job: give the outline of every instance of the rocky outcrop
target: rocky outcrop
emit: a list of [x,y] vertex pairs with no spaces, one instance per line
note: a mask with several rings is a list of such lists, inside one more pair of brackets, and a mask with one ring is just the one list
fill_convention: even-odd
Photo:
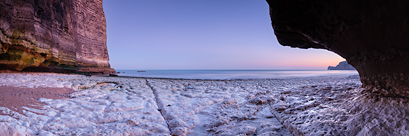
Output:
[[0,3],[0,69],[9,69],[21,71],[39,71],[62,72],[112,73],[115,72],[110,66],[106,43],[106,22],[104,13],[102,7],[102,0],[35,0],[31,1],[15,0],[2,0]]
[[351,65],[349,65],[347,61],[343,61],[341,62],[336,66],[335,67],[331,66],[328,67],[328,70],[357,70]]
[[330,1],[324,0],[294,0],[290,1],[284,0],[267,0],[270,7],[270,14],[273,28],[278,40],[282,45],[287,46],[303,48],[313,48],[326,49],[338,54],[347,60],[350,64],[356,68],[359,73],[363,86],[371,90],[373,94],[396,97],[409,97],[409,21],[407,17],[409,16],[409,1],[403,0],[377,0],[367,1],[345,0],[334,0]]

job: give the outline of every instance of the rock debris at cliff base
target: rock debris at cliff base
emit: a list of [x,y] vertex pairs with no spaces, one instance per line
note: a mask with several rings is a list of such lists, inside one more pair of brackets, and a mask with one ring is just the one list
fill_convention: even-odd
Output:
[[331,77],[327,76],[272,80],[267,79],[259,80],[188,80],[154,79],[114,77],[87,77],[79,75],[70,75],[43,73],[0,73],[0,85],[29,88],[44,87],[69,88],[76,90],[66,99],[52,99],[40,98],[39,101],[45,104],[39,109],[23,107],[22,114],[5,107],[0,107],[0,133],[14,135],[91,135],[95,134],[102,135],[286,135],[409,135],[409,100],[402,98],[389,98],[370,95],[365,89],[360,88],[361,84],[358,76],[343,76]]

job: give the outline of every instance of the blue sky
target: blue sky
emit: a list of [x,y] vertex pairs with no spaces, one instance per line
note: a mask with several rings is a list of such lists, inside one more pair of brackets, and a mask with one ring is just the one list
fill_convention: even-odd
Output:
[[118,70],[159,69],[165,70],[174,69],[190,70],[205,69],[318,69],[325,70],[328,65],[336,65],[344,59],[329,51],[314,49],[300,49],[287,47],[279,45],[272,29],[269,15],[268,4],[263,0],[123,0],[119,1],[113,0],[104,0],[103,6],[107,21],[107,41],[111,67]]

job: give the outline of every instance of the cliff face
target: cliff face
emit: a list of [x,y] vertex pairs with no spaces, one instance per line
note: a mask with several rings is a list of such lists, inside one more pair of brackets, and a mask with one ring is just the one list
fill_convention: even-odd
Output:
[[343,61],[341,62],[336,66],[335,67],[331,66],[328,67],[328,70],[355,70],[355,68],[351,65],[349,65],[347,61]]
[[106,42],[106,22],[104,13],[102,7],[102,0],[2,0],[0,4],[0,69],[8,69],[28,71],[74,72],[107,73],[111,73],[115,71],[110,68]]
[[270,6],[270,14],[273,28],[280,44],[287,46],[303,48],[317,48],[326,49],[336,53],[345,58],[350,64],[356,68],[359,73],[363,86],[369,89],[375,94],[386,96],[409,97],[409,22],[408,18],[409,14],[409,1],[403,0],[374,0],[370,1],[344,0],[340,1],[316,0],[294,0],[290,1],[282,0],[267,0]]

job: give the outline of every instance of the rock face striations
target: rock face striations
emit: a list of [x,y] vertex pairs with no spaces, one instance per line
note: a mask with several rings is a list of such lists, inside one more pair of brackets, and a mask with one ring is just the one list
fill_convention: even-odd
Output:
[[0,69],[7,69],[29,71],[69,72],[110,73],[116,72],[110,66],[106,43],[106,22],[104,13],[102,7],[102,0],[28,0],[0,0]]
[[270,14],[273,28],[280,44],[287,46],[303,48],[315,48],[326,49],[336,53],[343,57],[353,66],[357,69],[364,87],[368,88],[372,93],[385,96],[402,97],[409,97],[409,18],[409,1],[403,0],[377,0],[367,1],[345,0],[326,1],[314,0],[294,0],[290,1],[282,0],[267,0],[270,7]]
[[328,67],[328,70],[357,70],[351,65],[349,65],[347,61],[343,61],[341,62],[336,66],[335,67],[331,66]]

